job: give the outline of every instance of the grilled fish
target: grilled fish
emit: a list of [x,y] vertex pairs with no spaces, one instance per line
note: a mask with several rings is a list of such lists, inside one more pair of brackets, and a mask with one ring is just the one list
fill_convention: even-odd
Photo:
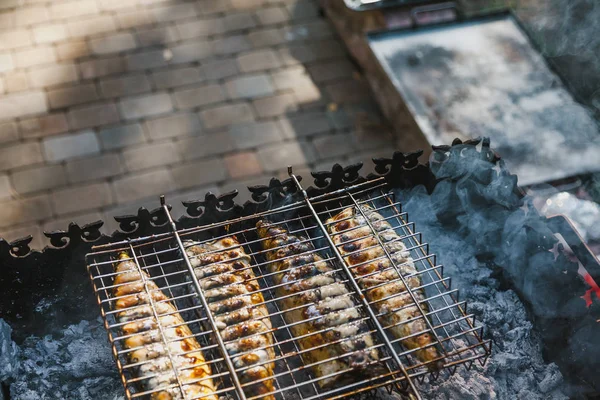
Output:
[[275,389],[273,379],[265,379],[273,376],[275,367],[272,361],[275,357],[269,316],[260,287],[252,270],[249,257],[235,237],[231,236],[215,241],[199,244],[187,240],[184,245],[216,323],[227,350],[232,359],[242,384],[261,381],[243,388],[247,397],[257,397],[267,400],[276,399],[272,393]]
[[[361,316],[348,289],[334,277],[332,266],[326,262],[314,251],[314,247],[305,239],[291,235],[283,228],[260,220],[257,224],[259,238],[263,238],[262,244],[268,260],[273,262],[267,267],[270,273],[281,272],[272,276],[274,283],[278,286],[275,291],[281,309],[285,311],[284,318],[287,324],[293,324],[289,329],[294,337],[312,334],[297,340],[301,350],[309,350],[302,356],[306,364],[320,363],[312,367],[321,387],[325,388],[351,379],[353,374],[365,374],[367,368],[374,368],[377,372],[379,367],[375,365],[379,358],[377,350],[372,348],[374,341],[364,320],[360,320]],[[331,377],[321,378],[341,371],[348,371]],[[297,323],[306,320],[310,320],[304,323]]]
[[[115,268],[117,274],[114,281],[113,295],[116,299],[115,309],[123,311],[116,313],[117,322],[125,324],[121,327],[123,336],[127,336],[122,345],[130,350],[127,354],[129,364],[143,363],[136,367],[137,377],[142,378],[140,385],[143,391],[154,391],[149,398],[156,400],[173,400],[187,398],[201,398],[205,400],[219,400],[211,377],[211,368],[206,362],[200,348],[191,331],[168,298],[144,271],[140,271],[126,252],[121,252]],[[181,394],[173,368],[177,369],[185,397]],[[176,363],[173,367],[169,357],[169,352]],[[158,318],[155,317],[152,303],[156,310]],[[163,339],[163,333],[167,343]]]
[[[380,320],[384,325],[391,326],[390,330],[395,338],[402,339],[402,344],[409,349],[420,349],[414,352],[419,361],[430,362],[440,357],[434,345],[421,350],[421,348],[434,342],[424,319],[407,291],[395,268],[391,265],[375,235],[379,237],[403,276],[412,275],[405,279],[411,289],[421,287],[421,282],[410,254],[398,235],[384,217],[367,205],[360,205],[361,209],[377,232],[373,234],[365,219],[355,207],[347,208],[325,222],[334,242],[350,267],[360,287],[365,291],[366,298],[371,302],[378,313],[382,313]],[[423,289],[411,290],[420,303],[424,298]],[[427,313],[427,305],[421,302],[421,306]],[[426,332],[419,335],[407,338],[417,332]],[[437,364],[430,364],[430,368],[437,368]]]

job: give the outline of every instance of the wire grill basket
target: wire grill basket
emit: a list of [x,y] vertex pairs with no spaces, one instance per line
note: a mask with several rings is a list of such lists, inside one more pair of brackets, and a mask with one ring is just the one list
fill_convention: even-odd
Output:
[[[451,288],[450,281],[422,238],[383,179],[377,179],[310,198],[290,170],[290,174],[303,196],[279,207],[247,216],[187,229],[177,229],[163,200],[163,208],[171,224],[172,232],[96,246],[86,257],[89,273],[125,390],[127,398],[160,398],[159,393],[168,392],[175,398],[187,399],[214,398],[255,399],[262,398],[335,399],[372,391],[378,388],[396,389],[408,397],[420,398],[417,381],[451,375],[461,363],[469,369],[475,360],[484,363],[491,351],[491,341],[482,339],[483,329],[467,311],[466,302],[459,301],[458,290]],[[344,286],[356,311],[350,322],[366,327],[355,335],[315,345],[322,348],[354,340],[360,335],[368,335],[374,339],[364,351],[374,351],[378,356],[372,365],[362,365],[363,372],[353,374],[352,366],[323,375],[316,372],[318,367],[351,357],[353,351],[317,361],[308,357],[312,350],[302,346],[301,341],[325,334],[336,327],[325,325],[318,330],[308,330],[300,337],[295,327],[325,316],[307,316],[305,320],[292,321],[289,317],[291,310],[285,306],[285,298],[278,289],[290,282],[276,284],[274,279],[280,272],[270,267],[281,260],[266,257],[269,252],[256,226],[257,221],[267,221],[271,226],[283,228],[301,244],[308,243],[302,255],[317,255],[331,268],[327,273]],[[242,256],[248,261],[240,267],[253,273],[252,280],[258,284],[244,295],[260,295],[252,307],[265,306],[269,314],[258,318],[267,322],[261,331],[244,333],[246,339],[257,337],[266,338],[261,347],[235,353],[230,350],[234,340],[223,335],[222,317],[214,311],[214,300],[204,284],[206,279],[197,269],[212,268],[211,262],[198,266],[189,250],[191,245],[200,246],[229,238],[237,239],[227,247],[211,251],[217,255],[233,250],[239,251],[231,260]],[[377,240],[371,247],[358,249],[355,254],[377,250],[377,258],[386,261],[386,268],[398,272],[397,277],[386,284],[396,284],[405,289],[388,297],[403,296],[414,313],[413,317],[391,324],[385,319],[385,313],[369,299],[368,290],[355,275],[356,267],[348,262],[348,254],[342,254],[329,220],[350,207],[365,223],[362,230]],[[390,252],[388,244],[383,242],[367,213],[375,212],[389,224],[410,256],[409,261],[416,271],[407,275]],[[121,262],[128,262],[142,302],[127,309],[119,308],[116,303],[128,295],[116,296],[117,290],[132,283],[114,283],[119,274],[115,269]],[[238,362],[241,356],[268,349],[271,358],[251,365],[274,365],[269,376],[250,382],[244,378],[251,367]],[[142,346],[132,347],[126,339],[137,336],[149,337],[159,353],[144,360],[132,359],[131,354]],[[421,346],[406,346],[407,337],[397,338],[391,333],[394,327],[404,324],[423,327],[423,331],[411,331],[408,339],[426,335],[431,339]],[[181,363],[181,357],[201,351],[208,374],[190,375],[200,364]],[[213,383],[212,394],[188,390],[193,385],[207,385]],[[416,355],[428,348],[435,349],[436,357],[425,359]],[[140,332],[125,332],[124,327],[132,322],[144,327]],[[266,381],[269,393],[249,390]],[[124,310],[135,316],[125,321],[120,317]],[[201,349],[181,346],[189,341],[197,343]],[[314,303],[303,303],[297,309],[312,307]],[[136,314],[134,310],[142,308],[148,312]],[[338,384],[323,384],[337,379]],[[170,334],[179,327],[178,335]],[[350,380],[337,377],[352,376]],[[417,277],[419,285],[412,283]]]

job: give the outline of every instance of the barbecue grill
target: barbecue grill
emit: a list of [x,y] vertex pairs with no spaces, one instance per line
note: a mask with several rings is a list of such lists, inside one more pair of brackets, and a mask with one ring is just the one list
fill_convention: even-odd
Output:
[[[140,377],[133,373],[138,364],[128,362],[121,325],[115,317],[113,286],[115,264],[120,253],[126,252],[142,276],[142,270],[173,303],[191,330],[212,370],[211,378],[218,384],[218,394],[227,398],[256,398],[243,393],[247,385],[239,380],[240,368],[235,368],[215,325],[215,321],[185,249],[189,239],[197,244],[234,235],[250,257],[273,327],[271,331],[276,358],[274,395],[278,398],[316,399],[350,397],[388,389],[408,398],[421,398],[419,387],[425,382],[449,379],[460,368],[470,369],[477,361],[483,366],[491,353],[491,342],[450,281],[419,231],[395,194],[397,189],[423,185],[431,192],[440,181],[433,172],[443,167],[452,152],[468,155],[483,163],[496,166],[496,173],[516,181],[489,146],[489,141],[474,140],[463,142],[456,140],[452,146],[436,146],[430,164],[419,164],[418,159],[422,152],[396,153],[390,158],[374,159],[375,173],[365,178],[360,175],[361,163],[343,167],[337,164],[329,171],[313,173],[314,185],[305,189],[299,176],[289,169],[289,178],[282,181],[273,178],[268,185],[249,187],[253,198],[242,206],[234,202],[236,191],[217,196],[209,192],[204,199],[184,202],[188,214],[175,221],[165,198],[161,197],[160,207],[152,211],[140,209],[137,215],[116,217],[121,229],[109,236],[100,233],[101,221],[80,227],[71,223],[69,230],[46,233],[52,245],[40,252],[29,249],[30,237],[7,243],[0,240],[0,286],[5,294],[0,300],[4,318],[13,326],[15,340],[19,341],[32,334],[44,335],[53,327],[69,324],[95,314],[99,307],[127,399],[142,398],[150,394],[140,389]],[[266,258],[254,225],[259,219],[266,220],[312,243],[316,252],[335,267],[334,273],[350,290],[368,330],[376,339],[373,347],[379,351],[382,370],[373,376],[361,375],[342,385],[324,388],[318,383],[325,377],[315,377],[300,348],[280,307]],[[420,348],[408,348],[390,334],[389,327],[381,320],[334,243],[325,221],[347,207],[360,208],[368,204],[389,222],[409,251],[421,281],[421,287],[405,286],[419,311],[417,318],[425,321],[433,340],[430,345],[438,350],[439,358],[425,363],[414,356]],[[583,243],[576,243],[576,235],[568,235],[564,224],[557,223],[566,242],[595,277],[598,270]],[[181,372],[174,366],[168,387],[181,391],[185,385],[179,378]],[[51,299],[51,306],[39,311],[41,301]],[[399,267],[384,250],[394,269]],[[417,290],[425,293],[421,301],[416,294]],[[158,315],[156,303],[151,302],[153,312]],[[399,280],[404,281],[410,277],[399,275]],[[583,281],[577,287],[587,289]]]
[[[426,374],[437,377],[441,371],[430,372],[434,364],[441,364],[446,369],[477,360],[484,362],[490,353],[491,341],[483,339],[482,327],[475,322],[474,315],[466,313],[466,303],[458,301],[458,290],[450,288],[450,278],[443,275],[443,267],[436,263],[435,255],[429,254],[428,247],[390,192],[385,178],[381,177],[320,195],[308,196],[290,167],[289,173],[297,192],[282,199],[291,201],[288,205],[276,206],[270,210],[193,228],[177,229],[163,196],[162,208],[169,221],[172,232],[91,247],[92,251],[87,257],[90,275],[122,377],[128,398],[136,398],[151,393],[135,391],[134,386],[140,379],[128,373],[135,367],[124,357],[129,350],[122,347],[121,324],[114,320],[114,298],[110,294],[113,287],[114,267],[120,252],[127,250],[139,269],[147,272],[158,284],[159,288],[178,304],[178,309],[190,314],[187,322],[197,325],[194,335],[208,354],[214,373],[212,377],[220,382],[218,394],[244,399],[244,385],[240,384],[236,370],[215,325],[215,318],[208,310],[207,303],[182,242],[192,239],[198,244],[235,235],[251,257],[261,286],[259,290],[269,308],[272,323],[273,347],[276,351],[276,388],[272,395],[296,395],[298,399],[341,398],[383,386],[398,386],[415,398],[421,398],[413,380]],[[312,377],[303,356],[306,350],[301,350],[284,319],[270,278],[273,274],[265,270],[266,261],[256,231],[254,226],[259,219],[266,219],[283,227],[291,234],[302,236],[315,243],[314,251],[326,256],[325,260],[336,264],[335,272],[352,290],[370,330],[378,339],[373,347],[382,353],[381,361],[386,367],[381,376],[365,377],[345,386],[323,390],[318,385],[324,378]],[[412,290],[406,281],[410,276],[400,276],[416,304],[427,304],[428,312],[419,306],[420,318],[425,320],[443,358],[428,363],[418,362],[413,356],[420,348],[407,350],[400,347],[400,341],[389,334],[390,327],[379,323],[381,315],[377,315],[336,247],[323,221],[349,206],[360,207],[366,203],[383,215],[401,235],[413,258],[423,285]],[[428,295],[421,301],[417,301],[414,290],[424,290]],[[183,391],[183,384],[176,378],[173,385]],[[394,269],[399,270],[390,255],[386,254]],[[294,201],[298,194],[303,195],[301,200]],[[414,332],[415,336],[428,332]],[[160,314],[152,303],[155,314]],[[188,301],[199,298],[198,303]]]

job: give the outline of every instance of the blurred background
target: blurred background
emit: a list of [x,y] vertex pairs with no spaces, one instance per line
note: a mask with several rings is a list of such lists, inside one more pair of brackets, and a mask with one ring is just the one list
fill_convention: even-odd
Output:
[[569,186],[597,214],[595,173],[600,162],[597,119],[600,112],[600,5],[593,1],[566,1],[552,0],[435,2],[431,1],[303,0],[0,0],[0,237],[10,240],[32,234],[34,249],[46,244],[42,231],[65,230],[70,222],[81,224],[104,219],[104,233],[117,229],[112,216],[135,213],[139,207],[156,208],[159,194],[165,194],[177,217],[183,210],[180,201],[238,189],[240,203],[248,199],[247,185],[266,184],[272,176],[284,178],[286,165],[293,164],[297,174],[308,177],[310,170],[329,170],[335,161],[345,165],[363,160],[370,170],[372,157],[391,156],[394,150],[426,149],[432,144],[449,144],[454,137],[488,136],[532,191],[543,192],[541,208],[551,196],[562,191],[549,181]]

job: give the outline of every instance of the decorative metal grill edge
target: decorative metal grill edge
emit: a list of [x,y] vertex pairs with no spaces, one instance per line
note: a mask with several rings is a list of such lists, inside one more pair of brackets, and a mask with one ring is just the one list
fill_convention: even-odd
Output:
[[[439,181],[445,179],[453,179],[457,177],[436,178],[436,170],[443,164],[449,162],[451,150],[460,147],[462,156],[465,150],[471,156],[499,165],[504,172],[509,174],[500,158],[490,147],[490,140],[477,138],[465,141],[456,138],[451,145],[432,146],[434,151],[430,160],[424,163],[419,162],[423,150],[406,153],[397,151],[389,158],[372,158],[375,172],[365,177],[361,175],[362,163],[353,164],[343,167],[339,164],[335,163],[330,171],[311,172],[314,184],[307,189],[309,196],[316,195],[347,187],[362,182],[382,177],[394,188],[410,188],[422,184],[431,192]],[[75,223],[70,223],[66,230],[44,232],[50,244],[41,250],[31,249],[30,244],[33,238],[29,236],[8,242],[0,237],[0,266],[18,263],[20,259],[34,258],[38,260],[57,250],[63,251],[88,245],[105,243],[166,232],[168,228],[168,220],[161,206],[151,210],[141,207],[135,215],[114,216],[120,228],[108,236],[99,231],[104,224],[101,220],[80,226]],[[251,194],[251,199],[242,205],[235,202],[235,197],[240,193],[236,190],[218,195],[211,192],[206,193],[204,199],[183,201],[186,212],[176,222],[179,228],[204,225],[244,215],[249,215],[284,204],[297,194],[297,188],[291,178],[283,180],[272,178],[268,184],[247,187]]]

